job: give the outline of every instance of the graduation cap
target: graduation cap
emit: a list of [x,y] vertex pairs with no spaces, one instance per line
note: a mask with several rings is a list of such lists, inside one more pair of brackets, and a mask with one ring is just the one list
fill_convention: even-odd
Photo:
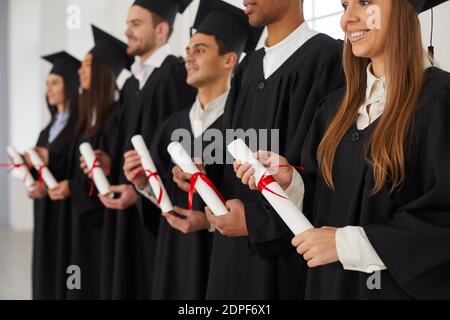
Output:
[[81,62],[76,58],[64,51],[61,51],[50,55],[42,56],[42,60],[43,59],[51,63],[53,66],[49,74],[55,74],[63,77],[64,81],[67,85],[71,85],[77,87],[79,84],[78,70],[81,66]]
[[449,0],[409,0],[416,10],[416,11],[418,14],[433,8],[434,7],[447,1]]
[[[434,7],[448,1],[449,0],[409,0],[416,10],[417,13],[419,14],[433,8]],[[433,9],[431,12],[431,30],[430,41],[430,45],[428,48],[428,52],[431,57],[434,58],[433,34],[433,30],[434,20]]]
[[133,6],[136,5],[144,8],[158,15],[169,23],[170,27],[172,27],[174,23],[177,13],[183,13],[192,1],[193,0],[135,0]]
[[133,60],[134,59],[127,54],[127,45],[123,42],[102,30],[95,26],[91,25],[95,43],[95,46],[91,49],[90,53],[91,53],[103,61],[111,69],[117,77],[123,69],[130,69]]
[[197,15],[193,27],[197,32],[215,36],[226,44],[239,55],[243,52],[247,53],[253,51],[256,47],[263,31],[264,27],[255,28],[250,25],[247,16],[244,11],[232,5],[220,0],[201,0]]

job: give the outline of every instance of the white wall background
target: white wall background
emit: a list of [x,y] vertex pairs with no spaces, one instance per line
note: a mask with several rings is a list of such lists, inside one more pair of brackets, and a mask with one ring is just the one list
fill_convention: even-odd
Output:
[[[34,145],[40,131],[49,120],[44,97],[44,84],[50,66],[39,58],[41,55],[65,49],[80,58],[91,48],[93,43],[89,24],[93,23],[125,41],[124,33],[127,11],[133,0],[9,0],[9,19],[9,90],[9,142],[21,150]],[[9,219],[11,227],[18,230],[27,230],[32,228],[32,202],[27,199],[24,188],[19,181],[9,179]],[[448,33],[450,29],[450,3],[446,3],[435,10],[435,35],[436,57],[443,69],[450,70],[450,44],[448,40]],[[336,11],[335,0],[305,0],[306,17],[314,27],[337,37],[341,34],[338,15],[325,19],[314,20],[311,9],[315,4],[317,9],[319,4],[324,10],[334,8],[332,13]],[[174,35],[170,41],[173,51],[179,55],[183,53],[189,37],[189,30],[198,6],[198,0],[194,2],[184,15],[177,18]],[[81,10],[81,28],[77,30],[70,30],[66,27],[67,11],[68,5],[77,5]],[[429,38],[429,14],[425,13],[421,18],[425,44]],[[226,1],[242,7],[242,0],[228,0]]]
[[[8,137],[8,129],[7,108],[8,104],[7,91],[8,84],[7,69],[7,51],[8,21],[7,17],[8,7],[8,2],[4,0],[0,0],[0,163],[2,159],[6,159],[6,149]],[[7,172],[6,170],[0,170],[0,226],[7,225],[9,220],[8,213],[8,195]]]

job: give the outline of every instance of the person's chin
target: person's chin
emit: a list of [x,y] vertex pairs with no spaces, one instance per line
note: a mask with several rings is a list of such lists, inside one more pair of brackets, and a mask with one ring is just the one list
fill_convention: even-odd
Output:
[[353,46],[352,51],[354,56],[361,58],[367,58],[369,57],[368,50],[365,48],[360,47],[356,46]]
[[262,20],[264,19],[260,19],[256,14],[250,14],[252,15],[248,15],[249,23],[252,27],[262,27],[266,25],[265,21]]

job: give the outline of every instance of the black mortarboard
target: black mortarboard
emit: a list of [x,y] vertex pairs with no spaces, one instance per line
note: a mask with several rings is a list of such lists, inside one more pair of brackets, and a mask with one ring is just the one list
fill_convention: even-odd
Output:
[[197,15],[193,26],[197,32],[215,36],[226,44],[239,55],[243,52],[247,53],[253,51],[256,47],[263,31],[264,27],[256,28],[251,26],[247,16],[244,11],[228,3],[218,0],[201,0]]
[[133,58],[127,54],[127,45],[123,42],[102,30],[95,26],[91,24],[95,45],[90,52],[95,56],[103,61],[111,69],[117,77],[123,69],[130,69]]
[[416,11],[418,14],[428,10],[438,5],[447,1],[449,0],[409,0],[416,10]]
[[192,1],[193,0],[136,0],[133,4],[144,8],[158,15],[162,18],[168,22],[171,27],[173,26],[177,13],[183,13]]
[[63,77],[65,83],[70,86],[78,87],[79,83],[78,69],[80,68],[81,62],[77,59],[71,55],[64,51],[44,56],[41,58],[51,63],[53,66],[50,72],[52,74],[56,74]]
[[[416,10],[417,13],[419,14],[445,2],[449,0],[409,0]],[[431,57],[434,58],[433,34],[433,26],[434,22],[433,15],[433,10],[431,13],[431,28],[430,45],[428,48],[428,52]]]

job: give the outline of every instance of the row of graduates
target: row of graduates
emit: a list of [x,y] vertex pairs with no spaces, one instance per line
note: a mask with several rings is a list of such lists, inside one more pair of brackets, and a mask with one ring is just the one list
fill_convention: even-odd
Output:
[[[38,185],[29,193],[35,199],[35,223],[33,261],[33,295],[35,299],[399,299],[449,297],[449,286],[450,204],[446,192],[450,177],[448,163],[450,75],[434,66],[425,69],[417,14],[439,3],[419,0],[377,1],[390,28],[367,30],[367,10],[361,1],[345,1],[341,26],[349,39],[344,44],[309,28],[302,15],[302,0],[246,2],[246,12],[219,0],[201,0],[185,60],[172,55],[167,44],[176,14],[185,10],[190,1],[137,0],[128,11],[127,45],[93,26],[95,45],[81,64],[65,52],[44,57],[54,65],[47,82],[47,94],[53,121],[41,132],[36,149],[60,183],[50,191]],[[282,156],[262,152],[258,155],[295,165],[303,164],[306,170],[300,173],[286,167],[273,174],[317,228],[295,236],[257,190],[250,166],[243,164],[209,164],[201,168],[224,195],[230,213],[216,218],[196,194],[192,210],[188,210],[189,175],[174,166],[166,150],[174,132],[180,128],[191,132],[191,141],[183,146],[194,156],[193,146],[201,142],[204,150],[207,146],[205,135],[208,129],[277,130],[280,138],[276,147],[261,141]],[[175,212],[161,214],[130,138],[140,133],[151,150],[160,177],[175,207]],[[117,197],[90,196],[92,168],[87,167],[77,148],[84,142],[91,143]],[[382,42],[395,40],[382,38],[394,25],[401,27],[405,39],[394,52],[402,52],[403,70]],[[81,288],[67,288],[67,267],[76,265],[81,269]],[[366,281],[374,265],[381,271],[382,290],[370,290]],[[117,95],[115,79],[124,68],[131,68],[132,75]],[[264,48],[254,51],[265,25],[269,33]],[[380,72],[380,55],[392,64],[386,66],[389,77]],[[403,47],[410,46],[414,38],[415,51]],[[238,65],[241,53],[247,53]],[[77,98],[79,84],[83,90]]]

